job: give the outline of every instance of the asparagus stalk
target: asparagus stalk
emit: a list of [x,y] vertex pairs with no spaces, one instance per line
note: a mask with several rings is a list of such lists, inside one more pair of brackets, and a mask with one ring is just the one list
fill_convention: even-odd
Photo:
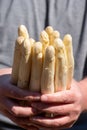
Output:
[[17,85],[18,79],[19,68],[21,56],[22,51],[21,53],[21,50],[22,44],[24,40],[24,37],[20,36],[16,39],[14,53],[13,64],[12,69],[11,82],[15,85]]
[[53,46],[48,46],[46,49],[44,60],[43,67],[42,75],[41,80],[41,92],[42,94],[49,93],[54,93],[54,80],[55,66],[55,50]]
[[20,63],[19,71],[18,82],[18,87],[25,89],[28,89],[29,83],[30,74],[31,64],[31,45],[29,39],[28,38],[24,40],[22,48],[22,55]]
[[18,36],[23,36],[25,38],[29,38],[28,30],[27,29],[24,25],[20,25],[18,28]]
[[36,41],[32,38],[29,38],[30,43],[32,47],[33,47],[33,46],[35,42]]
[[52,34],[51,43],[51,45],[54,45],[54,41],[55,39],[60,37],[60,33],[58,31],[54,30]]
[[55,38],[54,45],[56,53],[56,57],[55,70],[56,68],[55,73],[55,92],[62,90],[66,90],[66,88],[67,82],[66,84],[67,80],[67,60],[66,56],[65,47],[61,39],[57,38],[56,40]]
[[45,31],[46,31],[49,37],[49,44],[52,45],[54,44],[54,41],[55,39],[60,37],[60,33],[58,31],[54,30],[53,29],[51,26],[47,26],[49,27],[46,27]]
[[63,41],[66,49],[67,58],[68,60],[67,59],[68,63],[68,72],[67,76],[68,74],[67,83],[67,89],[70,89],[70,86],[72,81],[74,70],[74,60],[73,53],[72,42],[72,38],[70,34],[66,34],[64,37]]
[[45,30],[47,33],[49,37],[49,44],[52,45],[53,33],[54,30],[53,29],[51,26],[47,26]]
[[36,42],[33,47],[32,56],[32,62],[31,75],[29,89],[31,91],[40,92],[41,88],[40,90],[41,87],[40,82],[41,84],[41,79],[42,65],[42,57],[43,59],[42,54],[42,44],[40,42]]
[[44,54],[46,49],[49,44],[49,39],[48,35],[45,30],[43,30],[40,35],[40,42],[42,43],[43,47],[43,56]]

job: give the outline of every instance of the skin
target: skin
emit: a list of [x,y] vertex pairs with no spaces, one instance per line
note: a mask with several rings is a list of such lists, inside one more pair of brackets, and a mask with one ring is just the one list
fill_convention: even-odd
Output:
[[[45,94],[41,95],[38,93],[34,93],[28,92],[19,88],[18,88],[10,83],[10,77],[11,69],[1,69],[0,72],[0,112],[2,113],[9,118],[14,122],[21,127],[26,129],[27,130],[39,130],[39,128],[41,128],[45,130],[53,130],[51,129],[58,130],[68,128],[70,128],[76,122],[79,117],[81,113],[87,111],[87,103],[86,105],[87,99],[87,79],[85,79],[79,82],[77,82],[74,80],[72,81],[71,88],[70,90],[63,91],[57,92],[53,94]],[[52,118],[46,117],[41,114],[39,114],[44,112],[49,113],[53,113],[55,116]],[[27,105],[23,107],[24,106],[20,106],[20,100],[22,101],[26,101]],[[30,101],[32,101],[31,105],[30,106]],[[31,123],[30,126],[27,124]],[[33,117],[30,116],[33,115]],[[39,109],[39,113],[38,112]]]
[[[36,101],[34,100],[38,101],[40,98],[39,93],[37,96],[37,93],[30,93],[25,90],[20,89],[10,83],[11,75],[10,76],[11,72],[11,69],[1,69],[0,72],[0,112],[9,118],[14,122],[19,125],[19,126],[28,130],[28,129],[31,130],[36,130],[38,129],[31,125],[29,127],[28,123],[29,125],[29,117],[33,115],[36,115],[38,113],[37,110],[31,107],[29,101]],[[24,107],[20,105],[20,101],[24,101],[27,102],[27,106],[24,106]]]
[[31,118],[31,120],[35,125],[36,123],[37,128],[41,128],[45,130],[53,130],[51,129],[58,130],[72,127],[75,122],[76,122],[79,117],[81,113],[87,111],[87,82],[87,78],[79,82],[77,82],[74,80],[72,81],[71,88],[70,90],[62,91],[52,94],[45,94],[41,96],[41,102],[34,102],[32,103],[32,107],[33,107],[40,111],[48,113],[53,113],[55,115],[54,118],[51,118],[43,116],[35,116]]

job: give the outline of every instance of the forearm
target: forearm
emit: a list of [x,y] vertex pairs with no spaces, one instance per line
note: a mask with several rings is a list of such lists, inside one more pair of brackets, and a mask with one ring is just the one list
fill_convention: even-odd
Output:
[[83,99],[83,112],[87,111],[87,76],[86,78],[82,80],[79,82],[79,86],[81,90]]

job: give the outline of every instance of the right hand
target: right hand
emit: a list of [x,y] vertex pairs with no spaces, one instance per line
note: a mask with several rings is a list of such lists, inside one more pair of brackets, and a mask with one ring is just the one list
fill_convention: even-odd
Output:
[[[53,94],[43,94],[41,97],[41,102],[38,102],[32,103],[32,107],[36,108],[38,111],[42,111],[43,113],[47,113],[49,116],[49,112],[50,113],[55,116],[53,118],[47,117],[43,115],[39,115],[39,116],[37,115],[31,118],[31,122],[32,122],[39,128],[45,130],[51,130],[56,129],[54,130],[65,129],[72,127],[75,122],[77,121],[80,115],[84,110],[84,105],[85,103],[86,105],[87,98],[86,98],[87,96],[84,96],[85,93],[82,91],[86,91],[87,89],[83,90],[79,87],[79,83],[77,81],[73,80],[71,86],[69,90],[61,91],[57,92]],[[84,88],[84,86],[81,87]],[[84,104],[82,103],[84,102]]]
[[24,100],[28,102],[29,101],[36,101],[40,100],[40,95],[36,93],[32,93],[25,90],[23,90],[11,84],[10,79],[11,69],[1,69],[0,72],[0,112],[6,116],[18,125],[23,128],[31,130],[37,130],[37,128],[33,126],[29,125],[31,126],[27,125],[29,124],[29,118],[30,116],[38,114],[38,112],[33,108],[29,105],[30,103],[26,106],[24,106],[24,107],[20,105],[20,101],[24,101]]

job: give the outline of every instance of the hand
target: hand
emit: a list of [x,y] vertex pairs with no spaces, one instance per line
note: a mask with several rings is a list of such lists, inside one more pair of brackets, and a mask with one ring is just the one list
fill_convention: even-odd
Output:
[[42,116],[36,116],[31,118],[31,122],[35,123],[38,128],[43,128],[45,130],[50,130],[54,129],[55,130],[68,128],[72,126],[77,120],[79,116],[83,110],[83,97],[81,93],[79,86],[78,88],[78,83],[75,81],[73,81],[71,87],[71,89],[69,90],[57,92],[53,94],[45,94],[41,96],[41,102],[38,102],[32,103],[32,106],[38,110],[39,111],[41,111],[47,113],[51,113],[55,116],[53,118]]
[[[10,79],[11,69],[1,69],[0,72],[0,112],[9,118],[14,122],[20,126],[28,130],[28,129],[31,130],[37,130],[34,126],[28,125],[29,123],[29,117],[32,115],[34,115],[38,113],[35,109],[31,107],[29,102],[28,101],[38,101],[40,99],[40,95],[36,93],[32,93],[28,92],[25,90],[20,89],[10,83]],[[23,102],[24,100],[29,103],[28,104],[28,105],[23,107],[23,106],[20,105],[20,102]]]

